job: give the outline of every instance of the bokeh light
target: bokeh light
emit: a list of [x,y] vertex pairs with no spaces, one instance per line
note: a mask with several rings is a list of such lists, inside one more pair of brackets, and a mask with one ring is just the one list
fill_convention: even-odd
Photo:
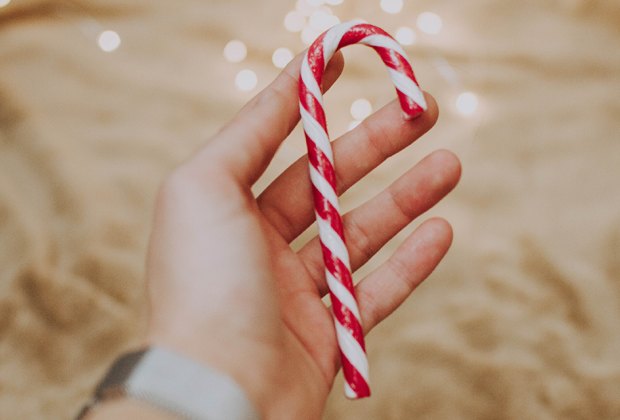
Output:
[[416,38],[416,34],[413,29],[409,27],[404,26],[399,28],[398,28],[395,34],[395,38],[400,44],[405,45],[414,45]]
[[257,85],[258,79],[256,74],[253,70],[245,69],[238,72],[235,79],[235,84],[239,90],[244,91],[250,91],[254,89]]
[[340,23],[340,19],[336,16],[325,10],[319,9],[311,14],[309,18],[309,24],[313,29],[317,31],[322,32],[326,30],[339,23]]
[[418,16],[417,21],[417,26],[421,31],[425,33],[434,35],[439,33],[443,27],[443,23],[441,17],[435,13],[431,12],[423,12]]
[[403,7],[403,0],[381,0],[380,5],[381,9],[387,13],[394,14],[400,13]]
[[0,8],[3,7],[7,6],[11,1],[12,0],[0,0]]
[[469,116],[473,115],[476,111],[478,107],[479,101],[477,96],[472,92],[464,92],[459,94],[456,100],[456,108],[459,113],[464,116]]
[[326,0],[325,2],[326,4],[334,6],[342,4],[344,0]]
[[351,106],[350,112],[353,118],[357,120],[362,120],[368,116],[372,113],[372,105],[367,99],[361,98],[354,101]]
[[306,0],[297,0],[296,5],[296,10],[300,13],[305,16],[309,16],[316,8],[308,3]]
[[97,42],[101,50],[106,52],[110,52],[114,51],[118,49],[121,43],[121,39],[117,32],[110,30],[106,30],[101,32],[98,37]]
[[247,48],[245,44],[241,41],[237,40],[230,40],[225,46],[223,52],[225,58],[230,62],[237,63],[242,61],[246,58],[247,54]]
[[303,29],[303,30],[301,34],[301,38],[303,42],[306,46],[308,46],[323,32],[320,30],[315,29],[309,25]]
[[284,21],[284,27],[290,32],[300,32],[304,27],[306,23],[305,16],[301,13],[297,11],[291,11],[285,16]]
[[294,56],[291,50],[287,48],[281,47],[282,48],[277,48],[274,52],[272,56],[272,61],[274,65],[278,68],[283,68],[292,60]]

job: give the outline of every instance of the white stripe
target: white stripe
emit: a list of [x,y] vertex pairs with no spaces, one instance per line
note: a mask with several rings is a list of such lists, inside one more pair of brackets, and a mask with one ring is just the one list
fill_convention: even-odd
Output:
[[368,384],[369,377],[368,366],[368,362],[364,351],[352,334],[336,320],[335,324],[339,346],[351,364],[356,368]]
[[407,59],[406,53],[400,44],[399,44],[393,39],[387,36],[379,34],[374,34],[366,37],[359,41],[359,43],[374,47],[381,47],[395,50],[406,59]]
[[344,383],[345,395],[347,398],[354,399],[358,397],[357,393],[349,386],[348,382],[345,381]]
[[361,323],[361,318],[357,304],[356,300],[349,290],[339,281],[327,270],[325,270],[327,283],[330,290],[337,297],[340,302],[350,310]]
[[300,103],[300,113],[303,124],[304,130],[312,140],[317,147],[325,154],[333,165],[333,153],[328,134],[327,133],[320,124],[312,115],[308,113]]
[[321,241],[331,252],[335,256],[350,270],[350,264],[348,252],[344,243],[340,237],[328,222],[320,217],[320,215],[316,214],[316,218],[319,229],[319,234]]
[[302,81],[305,85],[308,91],[316,98],[319,103],[323,106],[322,100],[322,96],[320,88],[309,66],[308,61],[308,57],[307,52],[302,61],[301,66],[300,76]]
[[340,24],[336,25],[329,29],[325,36],[323,40],[323,52],[325,67],[329,61],[335,53],[340,42],[345,33],[349,31],[352,27],[359,24],[364,22],[361,20],[351,20],[353,21],[344,22]]
[[422,92],[420,88],[416,85],[414,81],[402,73],[392,69],[388,68],[389,74],[396,88],[401,92],[407,96],[413,99],[413,101],[419,105],[422,109],[427,110],[427,104],[425,100]]
[[315,187],[327,200],[335,209],[339,213],[339,204],[337,196],[331,185],[321,175],[311,164],[309,166],[311,182]]

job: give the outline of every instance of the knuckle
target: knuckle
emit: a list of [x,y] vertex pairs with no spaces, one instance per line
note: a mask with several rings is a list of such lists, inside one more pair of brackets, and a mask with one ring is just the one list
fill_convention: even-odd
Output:
[[367,331],[366,332],[380,321],[379,316],[379,303],[374,295],[368,291],[365,287],[360,286],[356,289],[356,293],[357,299],[359,303],[360,311],[362,318],[363,324]]
[[376,156],[380,157],[386,155],[383,145],[383,136],[378,133],[366,120],[359,125],[361,131],[362,137],[370,150],[372,150]]
[[409,280],[411,277],[411,272],[403,261],[394,256],[388,260],[389,268],[392,274],[394,279],[399,282],[401,286],[402,286],[407,290],[411,288]]
[[368,261],[377,251],[369,235],[365,230],[353,217],[348,217],[345,221],[346,230],[349,238],[349,244],[359,253],[358,257],[352,256],[354,260],[351,263],[357,266],[359,260]]
[[408,191],[401,193],[397,191],[390,191],[389,196],[392,202],[394,208],[403,219],[408,221],[412,220],[416,217],[418,213],[418,209],[416,201],[411,196]]
[[267,203],[261,202],[259,206],[264,214],[268,217],[272,224],[287,240],[294,237],[297,230],[294,223],[279,204],[281,203]]

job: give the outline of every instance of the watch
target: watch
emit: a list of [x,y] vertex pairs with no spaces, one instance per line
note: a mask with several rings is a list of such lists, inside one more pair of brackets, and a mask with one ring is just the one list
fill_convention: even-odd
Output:
[[99,402],[111,398],[125,396],[136,398],[173,413],[185,419],[206,420],[260,420],[258,412],[249,400],[242,389],[233,379],[226,375],[162,347],[154,346],[145,349],[124,354],[115,361],[104,378],[97,387],[92,398],[79,413],[76,420],[83,419],[90,409]]

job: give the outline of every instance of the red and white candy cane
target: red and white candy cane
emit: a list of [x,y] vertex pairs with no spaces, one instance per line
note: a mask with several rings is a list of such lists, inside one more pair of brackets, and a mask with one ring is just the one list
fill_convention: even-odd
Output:
[[403,49],[390,35],[378,27],[359,21],[352,21],[336,25],[324,33],[309,47],[301,66],[301,80],[299,85],[300,109],[308,150],[310,175],[320,239],[325,265],[326,280],[329,287],[336,332],[345,380],[345,395],[352,399],[370,396],[368,368],[361,318],[355,296],[348,253],[343,232],[343,225],[339,210],[333,154],[327,128],[320,87],[325,67],[336,51],[343,47],[357,43],[370,46],[378,53],[385,64],[395,87],[405,119],[413,119],[428,108]]

